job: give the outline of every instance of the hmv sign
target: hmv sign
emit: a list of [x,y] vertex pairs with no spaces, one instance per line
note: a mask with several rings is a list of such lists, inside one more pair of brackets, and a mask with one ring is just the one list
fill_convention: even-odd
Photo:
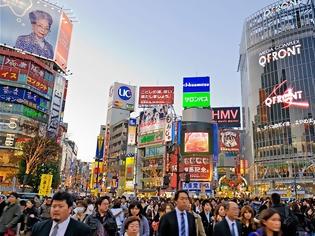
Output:
[[216,121],[218,124],[219,128],[223,128],[240,127],[240,107],[215,107],[217,108],[212,108],[212,120]]

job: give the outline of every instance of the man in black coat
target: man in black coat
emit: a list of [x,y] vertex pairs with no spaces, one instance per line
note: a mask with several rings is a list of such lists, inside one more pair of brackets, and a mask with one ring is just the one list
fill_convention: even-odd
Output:
[[174,199],[176,202],[176,209],[166,214],[161,218],[158,231],[160,236],[196,236],[196,228],[194,216],[190,213],[185,210],[188,208],[189,200],[189,196],[187,192],[183,190],[181,190],[177,192],[176,191]]
[[59,235],[66,236],[90,236],[91,232],[90,228],[86,225],[71,218],[70,216],[72,209],[73,202],[72,197],[69,193],[65,192],[58,192],[53,196],[52,200],[51,215],[51,219],[40,222],[35,224],[32,229],[32,236],[61,236]]
[[206,235],[208,236],[212,236],[213,232],[213,222],[211,218],[212,218],[211,209],[211,205],[209,200],[207,199],[206,199],[202,202],[202,206],[203,210],[200,214],[201,218],[205,231]]
[[237,221],[239,214],[239,209],[238,205],[234,202],[231,201],[226,203],[225,202],[224,206],[226,213],[226,217],[220,222],[215,225],[214,230],[213,236],[241,236],[241,226],[240,222]]

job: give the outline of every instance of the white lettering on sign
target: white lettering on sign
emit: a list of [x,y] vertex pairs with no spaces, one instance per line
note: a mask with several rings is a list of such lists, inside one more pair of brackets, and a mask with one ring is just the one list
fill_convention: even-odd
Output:
[[185,97],[185,101],[188,102],[192,103],[195,102],[208,102],[208,97]]
[[287,10],[292,7],[295,6],[299,5],[302,2],[299,0],[287,0],[283,2],[282,2],[279,4],[266,10],[264,13],[264,14],[265,17],[269,17],[277,13],[279,13],[284,10]]
[[191,157],[189,158],[185,158],[184,160],[184,164],[189,165],[200,164],[198,165],[204,164],[206,165],[210,163],[210,158],[206,157]]
[[7,136],[5,142],[5,146],[13,146],[14,142],[15,134],[7,134]]
[[265,131],[266,130],[270,129],[274,129],[286,127],[293,127],[301,125],[308,124],[315,125],[315,120],[312,118],[307,119],[295,120],[295,121],[291,123],[290,121],[282,122],[275,124],[266,125],[262,128],[257,127],[257,132]]
[[164,142],[167,142],[172,141],[172,117],[169,113],[166,117],[166,123],[164,131]]
[[265,51],[259,54],[260,55],[259,60],[259,64],[264,67],[269,63],[275,61],[280,60],[293,55],[297,55],[301,53],[301,45],[298,40],[297,40],[285,44],[274,47],[275,48],[268,49]]
[[309,103],[304,101],[296,101],[302,99],[302,91],[299,91],[293,92],[293,89],[291,88],[286,89],[284,93],[281,95],[282,94],[277,94],[277,91],[288,81],[286,80],[281,83],[275,86],[273,90],[269,96],[265,99],[264,104],[269,107],[271,107],[271,105],[278,104],[283,104],[283,108],[287,108],[291,106],[294,106],[307,108],[309,107]]

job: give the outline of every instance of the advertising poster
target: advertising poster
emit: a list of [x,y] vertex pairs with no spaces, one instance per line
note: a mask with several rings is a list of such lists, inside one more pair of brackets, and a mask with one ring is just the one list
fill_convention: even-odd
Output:
[[166,117],[164,132],[164,142],[168,142],[172,141],[172,125],[173,127],[172,122],[172,118],[171,114],[168,114]]
[[143,107],[161,105],[170,105],[174,104],[174,86],[162,86],[156,87],[158,86],[150,87],[140,87],[139,90],[139,107]]
[[104,137],[100,136],[98,136],[97,141],[96,154],[95,158],[98,162],[99,161],[103,160],[104,152]]
[[211,156],[196,156],[192,157],[184,157],[184,172],[188,173],[190,174],[190,178],[191,180],[210,181],[212,180],[212,163],[210,157]]
[[137,130],[136,123],[136,119],[131,118],[129,121],[128,126],[128,140],[127,144],[130,145],[135,145],[136,141],[136,128]]
[[47,174],[42,174],[41,176],[41,180],[39,188],[39,195],[42,196],[50,196],[51,191],[51,187],[52,183],[53,175]]
[[146,109],[146,110],[140,113],[139,128],[139,133],[142,134],[155,131],[157,130],[164,129],[165,125],[165,119],[169,112],[169,107],[168,105],[164,105],[162,106],[157,106],[153,108]]
[[206,108],[210,107],[210,77],[185,77],[187,78],[183,78],[183,107],[186,108],[194,108],[192,107],[201,108]]
[[[60,66],[64,69],[67,63],[67,59],[72,29],[72,24],[68,18],[64,18],[64,14],[61,8],[46,1],[38,0],[7,0],[0,4],[0,13],[1,17],[0,26],[1,30],[0,39],[0,44],[9,46],[46,59],[56,60],[58,64],[62,63]],[[64,21],[67,21],[71,26],[65,26]],[[57,51],[58,57],[56,54]]]
[[221,152],[240,152],[240,135],[238,131],[232,130],[220,130],[220,148]]
[[134,111],[135,103],[135,95],[136,87],[134,86],[129,85],[116,82],[110,87],[109,96],[109,101],[108,105],[109,109],[111,107],[130,111]]
[[139,136],[138,147],[140,148],[142,147],[151,145],[156,144],[161,144],[163,141],[164,134],[163,130],[160,131],[152,133],[146,134]]
[[212,118],[212,120],[216,121],[218,123],[218,127],[220,128],[241,127],[240,122],[240,107],[213,107],[215,108],[211,108]]
[[134,176],[134,157],[130,157],[126,158],[126,163],[125,174],[126,180],[133,180]]
[[184,152],[187,153],[208,153],[209,151],[209,134],[205,132],[187,132],[189,133],[185,133]]

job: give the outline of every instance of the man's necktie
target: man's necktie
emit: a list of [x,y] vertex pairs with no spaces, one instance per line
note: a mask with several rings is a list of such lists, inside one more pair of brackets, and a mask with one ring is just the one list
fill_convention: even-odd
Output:
[[232,223],[232,233],[231,231],[232,236],[236,236],[235,227],[234,229],[235,223]]
[[57,236],[58,230],[58,224],[56,224],[53,229],[53,231],[51,235],[52,236]]
[[182,212],[181,215],[181,235],[179,236],[186,236],[186,234],[185,229],[186,229],[185,225],[184,212]]

